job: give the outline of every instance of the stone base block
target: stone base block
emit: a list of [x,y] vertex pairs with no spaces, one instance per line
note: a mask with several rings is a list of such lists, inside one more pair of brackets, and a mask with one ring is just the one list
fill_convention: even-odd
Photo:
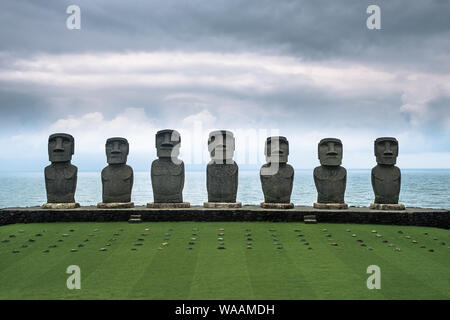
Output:
[[405,210],[405,208],[404,204],[385,204],[371,203],[370,205],[370,209],[379,210]]
[[261,205],[262,208],[267,209],[292,209],[294,208],[294,204],[292,203],[270,203],[262,202]]
[[119,203],[120,202],[114,203],[105,203],[101,202],[103,203],[98,203],[97,208],[106,209],[112,209],[117,208],[115,209],[124,208],[134,208],[134,204],[133,202]]
[[305,215],[304,218],[304,223],[307,224],[317,224],[317,220],[315,215]]
[[136,215],[130,215],[130,219],[127,221],[130,223],[142,223],[141,215],[137,214],[138,215],[134,214]]
[[47,203],[41,206],[42,209],[75,209],[80,207],[80,204],[78,203]]
[[204,202],[204,208],[240,208],[242,207],[242,203],[240,202],[234,202],[236,203],[229,202],[231,203],[223,202]]
[[326,209],[333,210],[348,209],[348,205],[345,203],[317,203],[317,202],[313,204],[313,208],[318,209]]
[[171,203],[161,203],[149,202],[151,203],[147,203],[147,208],[161,209],[176,208],[190,208],[190,204],[189,202]]

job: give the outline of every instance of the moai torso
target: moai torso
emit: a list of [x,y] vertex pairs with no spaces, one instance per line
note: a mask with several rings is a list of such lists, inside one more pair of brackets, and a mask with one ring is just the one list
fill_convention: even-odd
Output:
[[134,177],[132,168],[130,166],[123,164],[118,165],[109,165],[103,169],[101,176],[102,177],[103,193],[103,203],[124,203],[131,202],[131,195],[133,184]]
[[154,203],[179,203],[183,202],[182,192],[184,187],[185,175],[184,163],[181,161],[177,164],[171,161],[171,157],[167,159],[158,159],[153,162],[151,168],[151,175],[154,199]]
[[75,194],[77,182],[77,167],[68,163],[53,163],[45,168],[45,179],[47,195],[47,203],[75,203]]
[[129,151],[129,144],[126,138],[115,137],[114,138],[110,138],[106,141],[105,148],[108,166],[102,170],[103,203],[127,203],[131,202],[131,195],[134,177],[132,168],[126,164]]
[[232,132],[225,130],[218,130],[210,133],[208,140],[208,149],[210,153],[211,160],[207,166],[207,181],[208,202],[236,203],[238,184],[238,166],[233,158],[235,147],[235,140]]
[[181,144],[181,138],[178,131],[169,129],[157,131],[155,143],[156,146],[158,159],[153,162],[151,168],[151,177],[153,190],[154,200],[155,203],[182,203],[183,199],[182,192],[183,192],[185,177],[185,171],[184,164],[178,157]]
[[372,170],[371,178],[372,184],[373,189],[375,194],[375,203],[382,204],[398,204],[399,197],[401,185],[401,172],[399,168],[395,166],[391,166],[377,165]]
[[329,203],[338,204],[345,204],[345,196],[347,172],[345,168],[341,166],[343,155],[343,146],[341,140],[336,138],[325,138],[320,141],[318,145],[318,156],[321,166],[315,168],[313,175],[315,184],[318,194],[317,203],[331,204]]
[[398,204],[401,182],[401,172],[399,168],[395,166],[399,150],[398,141],[392,137],[383,137],[375,140],[374,145],[374,152],[376,157],[377,165],[372,169],[371,178],[372,185],[375,196],[375,204]]
[[45,168],[44,172],[48,203],[75,203],[75,194],[77,182],[77,167],[71,164],[72,155],[74,154],[74,139],[71,135],[63,133],[51,134],[48,141],[48,153],[51,164]]
[[290,203],[290,200],[293,187],[294,171],[293,167],[288,164],[280,164],[276,173],[272,175],[268,175],[264,174],[264,171],[269,168],[271,164],[264,164],[260,172],[260,176],[264,197],[266,203]]
[[346,188],[346,183],[347,173],[345,168],[341,166],[319,166],[314,169],[314,180],[315,184],[318,194],[318,203],[344,203],[345,192]]
[[212,161],[207,165],[207,182],[208,202],[236,202],[237,193],[238,185],[238,165],[234,161],[230,164],[217,164]]

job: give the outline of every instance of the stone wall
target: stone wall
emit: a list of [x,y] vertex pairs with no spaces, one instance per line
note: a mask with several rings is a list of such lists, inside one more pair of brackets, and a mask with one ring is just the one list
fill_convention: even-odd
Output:
[[99,222],[128,221],[131,214],[140,214],[143,221],[203,221],[207,222],[240,221],[298,222],[303,220],[305,215],[315,215],[318,222],[341,223],[375,224],[398,225],[427,226],[450,229],[450,212],[445,210],[414,208],[408,208],[403,211],[388,211],[374,210],[364,207],[358,208],[354,207],[344,210],[322,210],[304,206],[297,206],[293,209],[282,210],[272,209],[263,209],[258,206],[246,206],[234,209],[208,209],[197,205],[190,208],[170,209],[149,209],[145,207],[137,207],[130,209],[99,209],[95,207],[84,207],[68,210],[48,210],[37,207],[23,208],[9,208],[0,210],[0,225],[21,223],[56,222]]

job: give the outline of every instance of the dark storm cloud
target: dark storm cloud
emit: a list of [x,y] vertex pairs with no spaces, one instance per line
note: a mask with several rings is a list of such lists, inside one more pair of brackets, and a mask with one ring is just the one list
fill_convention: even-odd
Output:
[[[439,67],[439,56],[448,54],[450,50],[450,18],[450,2],[437,0],[409,1],[364,0],[360,1],[347,0],[335,1],[216,0],[174,1],[129,1],[107,0],[89,1],[71,0],[31,1],[15,0],[4,2],[0,15],[0,34],[2,50],[12,50],[24,54],[38,51],[49,52],[68,52],[176,49],[210,51],[247,51],[274,52],[294,55],[307,59],[347,59],[377,63],[401,63],[413,65],[417,68]],[[71,4],[80,5],[82,12],[82,31],[70,31],[65,28],[66,7]],[[382,15],[382,31],[371,31],[366,28],[366,7],[371,4],[380,5]],[[441,71],[450,67],[440,66]]]

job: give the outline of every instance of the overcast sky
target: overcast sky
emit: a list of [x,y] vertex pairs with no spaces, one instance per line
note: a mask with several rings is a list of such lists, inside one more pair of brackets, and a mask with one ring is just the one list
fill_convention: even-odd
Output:
[[[1,170],[42,170],[47,163],[47,137],[53,132],[66,132],[75,136],[76,146],[73,162],[82,171],[100,170],[105,165],[104,144],[108,137],[123,136],[130,141],[130,164],[137,170],[149,170],[151,161],[155,158],[154,136],[157,130],[168,128],[178,129],[182,135],[182,157],[189,168],[202,168],[207,161],[207,134],[210,129],[228,129],[235,132],[238,164],[259,167],[264,159],[264,140],[271,134],[285,135],[290,142],[290,163],[297,168],[314,168],[317,164],[317,142],[324,137],[340,137],[344,146],[344,165],[348,168],[371,168],[375,163],[372,141],[381,136],[395,136],[400,142],[398,165],[402,168],[450,168],[450,0],[369,0],[349,1],[225,0],[143,1],[95,0],[47,1],[3,0],[0,15],[0,143],[3,151],[0,155]],[[366,28],[367,8],[371,3],[381,7],[381,30],[370,30]],[[81,7],[81,30],[68,30],[66,9],[71,3]]]

